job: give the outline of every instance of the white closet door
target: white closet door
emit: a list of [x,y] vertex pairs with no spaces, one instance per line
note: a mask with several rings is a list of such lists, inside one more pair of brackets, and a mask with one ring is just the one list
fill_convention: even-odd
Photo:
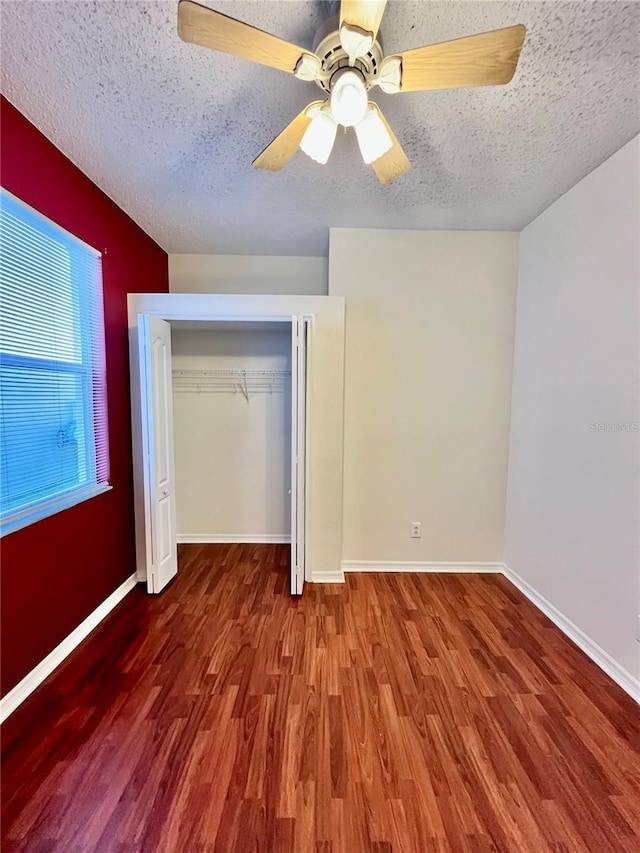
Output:
[[138,327],[142,408],[145,493],[145,509],[147,588],[150,593],[159,593],[177,573],[177,561],[172,391],[171,336],[169,323],[151,315],[140,315]]
[[292,321],[292,421],[291,442],[292,448],[291,485],[291,594],[296,595],[302,594],[305,576],[305,490],[306,454],[306,388],[307,372],[306,365],[307,343],[307,321],[301,317],[294,317]]

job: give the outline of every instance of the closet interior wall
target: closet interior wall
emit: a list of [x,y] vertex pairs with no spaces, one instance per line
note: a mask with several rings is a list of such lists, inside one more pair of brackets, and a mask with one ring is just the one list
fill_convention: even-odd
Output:
[[211,328],[172,323],[172,354],[177,527],[179,542],[249,541],[290,542],[291,400],[291,326],[287,323],[253,323],[234,328],[227,322]]

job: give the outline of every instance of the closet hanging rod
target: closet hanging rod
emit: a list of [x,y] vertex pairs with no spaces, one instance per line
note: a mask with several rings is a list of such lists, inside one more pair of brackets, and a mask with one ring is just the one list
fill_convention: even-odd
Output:
[[290,383],[291,371],[275,369],[246,369],[242,368],[230,369],[172,369],[173,386],[175,392],[218,393],[241,393],[248,403],[250,394],[255,392],[270,393],[284,391]]
[[171,372],[174,378],[241,378],[245,377],[249,379],[254,378],[286,378],[291,376],[291,370],[271,369],[253,369],[235,368],[233,369],[175,369]]

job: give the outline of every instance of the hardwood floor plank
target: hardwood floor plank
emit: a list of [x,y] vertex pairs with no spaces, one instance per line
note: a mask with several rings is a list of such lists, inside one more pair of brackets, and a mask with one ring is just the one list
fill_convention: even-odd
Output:
[[158,598],[136,589],[5,724],[2,731],[2,850],[11,853],[356,853],[622,853],[640,849],[640,717],[639,708],[503,577],[488,575],[349,574],[344,585],[308,585],[301,599],[289,597],[287,545],[180,545],[178,579]]

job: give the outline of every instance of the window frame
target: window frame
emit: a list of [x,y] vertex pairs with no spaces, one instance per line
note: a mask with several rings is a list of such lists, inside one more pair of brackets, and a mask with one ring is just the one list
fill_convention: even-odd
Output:
[[[84,456],[86,469],[98,475],[99,468],[97,448],[98,433],[94,411],[95,377],[96,365],[91,357],[91,333],[80,336],[79,343],[82,355],[79,362],[2,352],[0,343],[0,355],[4,366],[11,367],[34,368],[40,372],[50,371],[80,377],[84,390],[82,404],[85,419],[84,440]],[[109,476],[106,482],[84,483],[61,490],[23,505],[0,518],[0,538],[113,489]],[[3,196],[36,216],[43,226],[42,233],[49,237],[52,230],[54,239],[60,231],[68,238],[102,260],[103,253],[81,239],[5,188],[0,186],[0,204]],[[102,347],[106,365],[106,333],[104,323],[104,298],[102,266],[100,264],[100,291],[102,324],[98,334],[102,334]],[[83,284],[76,265],[72,263],[70,269],[70,287],[80,295],[83,291]],[[91,314],[91,301],[98,298],[98,294],[93,292],[78,300],[78,308],[82,315]],[[104,430],[109,434],[107,389],[104,385]],[[108,440],[106,446],[106,461],[108,470],[110,458]],[[89,329],[89,323],[81,323],[81,329]],[[3,422],[0,416],[0,429],[3,429]]]

